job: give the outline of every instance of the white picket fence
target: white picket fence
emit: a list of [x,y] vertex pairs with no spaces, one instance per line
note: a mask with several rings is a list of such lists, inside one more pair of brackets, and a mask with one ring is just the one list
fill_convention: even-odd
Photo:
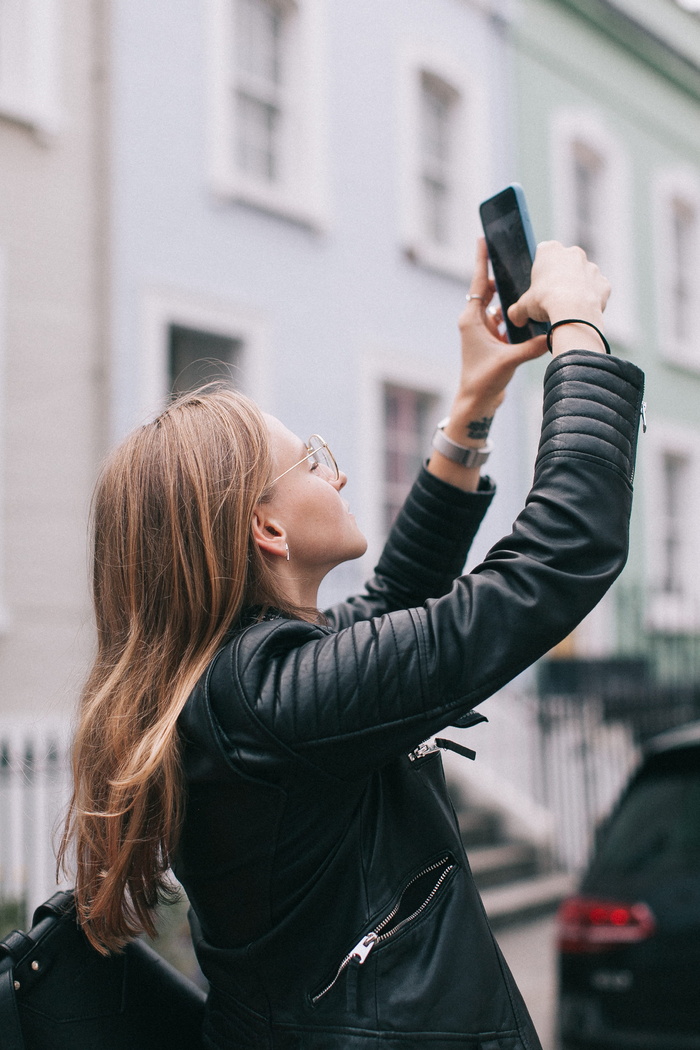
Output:
[[69,796],[69,726],[67,722],[12,722],[0,724],[0,901],[18,903],[24,910],[24,923],[29,923],[34,908],[57,889],[55,869],[55,846],[60,835],[61,824]]

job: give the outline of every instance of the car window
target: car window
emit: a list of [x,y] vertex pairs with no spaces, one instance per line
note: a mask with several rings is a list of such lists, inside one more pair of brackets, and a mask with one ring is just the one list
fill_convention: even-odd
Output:
[[623,876],[700,873],[700,755],[657,755],[635,780],[601,838],[598,851],[590,872],[591,876],[613,873]]

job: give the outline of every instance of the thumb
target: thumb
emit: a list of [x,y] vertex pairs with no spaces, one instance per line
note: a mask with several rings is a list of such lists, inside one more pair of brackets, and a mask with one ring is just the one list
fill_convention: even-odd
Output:
[[521,327],[528,321],[529,317],[527,302],[528,302],[528,292],[525,292],[519,299],[508,308],[507,315],[511,322],[516,326]]
[[543,355],[548,349],[546,335],[538,335],[519,344],[511,344],[512,358],[516,364],[535,359]]

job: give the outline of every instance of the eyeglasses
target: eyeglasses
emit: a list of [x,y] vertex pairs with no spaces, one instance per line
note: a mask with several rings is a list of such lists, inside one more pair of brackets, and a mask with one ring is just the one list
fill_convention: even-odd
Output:
[[313,469],[325,480],[332,482],[337,481],[340,475],[336,461],[328,445],[320,435],[314,433],[309,439],[307,446],[307,454],[301,459],[295,463],[273,480],[272,484],[274,484],[296,467],[309,460],[313,460]]

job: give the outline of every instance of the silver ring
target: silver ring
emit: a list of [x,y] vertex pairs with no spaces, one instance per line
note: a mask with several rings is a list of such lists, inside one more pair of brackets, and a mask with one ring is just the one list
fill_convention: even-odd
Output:
[[468,302],[472,300],[478,300],[482,301],[483,300],[483,296],[470,293],[465,296],[467,302]]

